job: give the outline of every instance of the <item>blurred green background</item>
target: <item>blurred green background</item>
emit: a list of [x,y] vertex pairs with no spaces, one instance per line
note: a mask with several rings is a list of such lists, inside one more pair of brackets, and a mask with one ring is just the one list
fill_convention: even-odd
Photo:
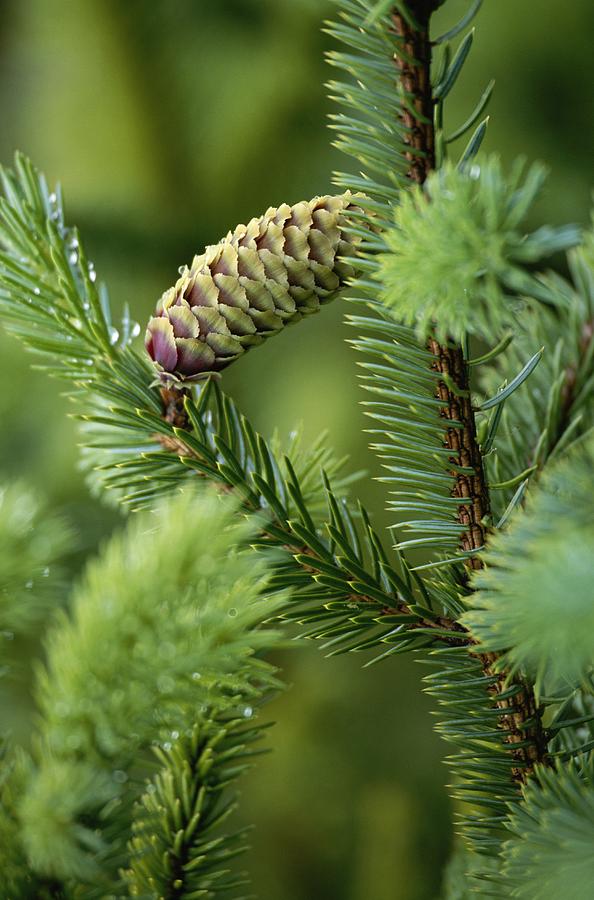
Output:
[[[346,164],[330,146],[324,118],[330,110],[322,84],[329,74],[322,55],[331,44],[320,28],[333,6],[325,0],[14,0],[0,3],[0,157],[6,163],[19,147],[64,188],[69,221],[79,223],[88,251],[117,305],[126,300],[143,323],[159,294],[175,280],[178,266],[233,226],[270,206],[329,191],[331,170]],[[420,691],[421,665],[402,659],[363,672],[360,657],[327,661],[313,648],[288,654],[283,662],[292,690],[275,702],[274,753],[264,760],[243,787],[244,816],[257,823],[250,866],[259,896],[287,900],[419,900],[438,896],[442,869],[452,841],[442,746],[431,730],[430,704]],[[518,154],[544,159],[553,171],[539,213],[553,222],[588,220],[594,133],[592,110],[594,7],[591,0],[486,1],[478,25],[474,52],[449,106],[448,120],[458,126],[491,76],[497,81],[487,146],[509,160]],[[351,453],[354,467],[378,468],[366,449],[353,356],[344,344],[343,303],[337,302],[321,315],[283,334],[233,367],[223,381],[261,432],[286,431],[303,419],[308,437],[328,428],[339,451]],[[76,525],[80,540],[76,566],[118,522],[118,516],[90,499],[77,467],[76,432],[58,386],[32,370],[16,343],[0,335],[0,476],[21,476],[44,492]],[[367,483],[359,491],[385,526],[381,487]],[[4,695],[5,717],[23,722],[27,709],[25,698]],[[448,0],[438,19],[445,28],[464,11],[467,2]]]

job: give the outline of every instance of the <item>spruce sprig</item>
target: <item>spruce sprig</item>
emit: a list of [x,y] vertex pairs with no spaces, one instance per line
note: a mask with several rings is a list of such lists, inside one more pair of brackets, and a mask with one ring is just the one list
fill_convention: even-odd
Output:
[[520,159],[506,178],[497,157],[487,157],[459,169],[447,163],[429,176],[423,187],[403,194],[395,215],[395,225],[386,232],[387,251],[380,255],[380,264],[375,275],[387,307],[395,309],[399,319],[415,328],[422,340],[433,334],[439,340],[455,339],[460,342],[468,335],[476,335],[486,341],[515,324],[519,297],[537,295],[558,306],[566,299],[557,291],[546,292],[529,273],[527,267],[555,253],[568,250],[579,242],[579,229],[569,226],[557,228],[543,227],[527,235],[521,225],[542,189],[545,173],[543,165],[535,164],[524,174],[524,163]]
[[488,567],[477,575],[474,582],[478,592],[471,597],[472,609],[462,618],[483,650],[502,652],[500,665],[507,670],[529,672],[541,695],[554,696],[569,685],[577,685],[589,678],[594,657],[591,578],[591,561],[594,555],[594,512],[591,500],[591,480],[594,463],[594,446],[591,439],[582,442],[556,466],[548,470],[527,501],[526,508],[512,516],[509,527],[493,539],[485,558]]
[[244,718],[203,721],[169,747],[156,749],[160,767],[138,802],[130,844],[130,862],[123,874],[130,896],[211,897],[228,896],[249,884],[244,873],[235,871],[234,859],[247,851],[247,830],[222,831],[237,805],[229,789],[249,767],[257,750],[253,746],[262,736],[262,729],[250,723],[252,708],[247,706]]
[[[3,178],[5,197],[0,206],[0,305],[8,325],[53,373],[69,380],[83,423],[87,459],[96,489],[145,512],[102,556],[75,595],[74,612],[53,629],[40,691],[40,740],[19,793],[1,786],[13,809],[1,820],[13,873],[24,851],[42,889],[98,897],[128,888],[135,896],[213,896],[237,885],[225,863],[242,844],[241,837],[209,831],[229,809],[225,789],[257,731],[236,712],[259,703],[276,685],[275,673],[258,656],[278,639],[261,621],[273,614],[300,622],[328,653],[374,650],[374,660],[413,649],[438,668],[424,682],[441,707],[440,733],[451,743],[459,828],[470,851],[462,890],[529,890],[525,878],[557,825],[570,844],[574,822],[587,823],[590,785],[586,756],[592,750],[591,649],[586,637],[570,655],[571,625],[558,598],[567,560],[578,558],[574,583],[577,608],[588,616],[584,562],[591,517],[580,501],[592,458],[560,459],[591,427],[593,369],[591,237],[571,253],[572,282],[531,268],[550,252],[575,244],[575,230],[542,229],[526,237],[519,227],[540,186],[541,169],[504,179],[498,163],[474,161],[485,133],[489,86],[464,124],[452,133],[445,128],[445,104],[473,45],[472,31],[457,40],[481,5],[475,1],[460,24],[435,41],[430,32],[435,0],[338,0],[340,16],[329,32],[344,46],[329,59],[347,78],[331,85],[342,110],[334,120],[339,146],[357,160],[357,174],[337,175],[340,188],[365,193],[345,221],[326,223],[339,244],[357,244],[357,278],[350,288],[363,311],[350,319],[359,332],[374,435],[397,516],[395,553],[383,545],[365,510],[347,500],[337,463],[319,446],[305,459],[258,435],[210,374],[198,388],[182,380],[186,350],[206,360],[201,341],[222,357],[251,334],[277,331],[276,311],[258,309],[247,269],[230,269],[225,247],[207,255],[209,271],[186,272],[173,302],[153,320],[148,346],[160,373],[131,345],[137,330],[125,313],[117,330],[76,231],[65,226],[59,193],[50,194],[41,175],[21,156]],[[274,305],[311,299],[312,281],[327,275],[309,264],[324,242],[301,232],[324,224],[302,204],[234,235],[256,243],[241,255],[257,268]],[[536,642],[531,582],[541,585],[548,613]],[[458,169],[445,163],[451,141],[474,128]],[[552,764],[555,758],[584,760],[576,775],[564,781]],[[558,871],[579,873],[584,857],[576,842]],[[151,770],[148,750],[158,740],[160,771]],[[194,493],[203,481],[213,482],[220,497]],[[431,556],[416,566],[409,554],[420,546]],[[525,402],[531,408],[525,433],[517,435]],[[144,533],[156,507],[160,531]],[[482,337],[492,349],[473,349],[470,335]],[[260,270],[254,256],[265,252],[275,258]],[[566,650],[558,659],[551,648],[560,636]],[[124,687],[113,691],[114,672],[124,673]],[[158,502],[182,489],[182,499]],[[545,470],[558,457],[557,476]],[[207,293],[208,277],[220,293]]]
[[[91,564],[73,599],[71,614],[63,614],[47,637],[47,664],[38,676],[39,743],[24,793],[17,805],[23,843],[33,872],[68,885],[86,884],[86,896],[103,896],[123,863],[123,848],[131,833],[134,805],[144,791],[144,779],[153,773],[148,751],[155,742],[167,749],[201,723],[250,711],[280,685],[273,667],[259,656],[279,643],[277,633],[261,624],[285,604],[287,594],[271,588],[266,557],[249,549],[256,523],[236,518],[237,500],[190,489],[150,513],[134,518],[124,535],[114,538],[97,561]],[[212,776],[222,791],[229,775],[223,756]],[[226,743],[243,746],[243,736],[235,728]]]

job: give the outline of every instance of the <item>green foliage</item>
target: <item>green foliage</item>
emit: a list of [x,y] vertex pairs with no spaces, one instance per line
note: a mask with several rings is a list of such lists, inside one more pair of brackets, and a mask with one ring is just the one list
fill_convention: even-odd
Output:
[[[56,753],[76,752],[106,760],[131,758],[136,747],[146,745],[148,736],[189,725],[198,704],[233,704],[236,690],[246,690],[252,672],[254,692],[274,683],[272,671],[252,660],[253,654],[274,642],[274,632],[253,629],[280,608],[282,598],[263,600],[268,580],[266,558],[239,549],[255,535],[254,523],[240,519],[232,525],[238,503],[220,498],[212,491],[202,494],[188,489],[169,503],[142,517],[134,517],[126,533],[112,540],[98,560],[91,563],[72,600],[72,610],[50,634],[47,644],[47,671],[40,677],[39,702],[44,719],[44,736]],[[115,674],[122,688],[114,685]]]
[[[83,425],[86,463],[95,489],[140,512],[90,567],[51,630],[37,688],[39,724],[30,759],[16,755],[0,785],[6,808],[0,819],[6,870],[17,892],[24,855],[37,891],[68,896],[210,897],[235,895],[245,882],[227,863],[245,848],[245,833],[224,830],[234,802],[227,789],[245,769],[262,728],[251,723],[254,712],[279,685],[274,667],[261,657],[280,643],[267,623],[273,615],[297,623],[330,654],[372,650],[372,662],[412,649],[433,668],[424,688],[440,705],[439,733],[452,744],[453,797],[467,854],[451,877],[450,896],[465,896],[507,884],[516,894],[556,828],[570,836],[576,818],[591,826],[585,774],[565,776],[535,768],[535,762],[576,757],[592,750],[592,648],[587,563],[594,545],[593,517],[588,501],[593,445],[584,441],[527,495],[530,478],[583,437],[592,423],[592,237],[571,255],[572,282],[531,271],[543,258],[577,243],[576,229],[542,228],[526,236],[522,227],[542,184],[543,170],[516,165],[508,179],[495,158],[472,163],[485,133],[489,86],[465,123],[450,136],[443,129],[444,106],[473,44],[472,31],[451,52],[450,40],[463,32],[481,4],[475,1],[459,24],[434,42],[444,49],[432,74],[426,20],[439,3],[339,0],[340,20],[328,30],[346,47],[329,58],[349,79],[330,85],[342,111],[333,119],[339,146],[358,161],[361,174],[337,176],[338,185],[366,194],[344,233],[322,215],[333,239],[325,244],[310,226],[322,210],[300,203],[251,226],[275,262],[270,271],[247,252],[271,298],[252,306],[235,251],[218,248],[183,274],[166,315],[152,319],[147,349],[169,376],[155,382],[152,364],[132,345],[140,330],[125,311],[118,329],[76,231],[65,225],[60,196],[22,155],[3,176],[4,198],[0,203],[0,307],[8,326],[50,373],[66,379]],[[270,304],[292,317],[291,301],[316,304],[350,273],[334,253],[360,247],[353,293],[368,311],[351,317],[371,399],[366,405],[398,520],[396,553],[385,548],[363,507],[345,498],[349,479],[323,442],[304,454],[297,439],[265,441],[210,375],[197,387],[178,379],[216,368],[283,323]],[[443,163],[448,144],[478,124],[458,168],[446,163],[419,188],[434,157]],[[582,841],[575,842],[547,883],[583,859]],[[25,592],[15,629],[38,615]],[[487,396],[477,404],[469,374],[477,368]],[[471,360],[469,334],[494,348]],[[550,360],[540,363],[561,325],[566,332]],[[46,542],[45,552],[28,550],[32,567],[57,550]],[[516,437],[526,396],[531,406],[524,435]],[[492,520],[489,492],[502,491],[503,502]],[[547,732],[534,696],[545,689]],[[499,527],[485,554],[475,539]],[[419,548],[432,554],[414,567],[410,554]],[[472,583],[467,568],[488,565]],[[462,537],[475,527],[470,551]],[[239,228],[236,243],[254,236]],[[416,139],[432,129],[424,149]]]
[[[56,331],[53,318],[37,321],[36,308],[21,280],[6,282],[5,301],[9,326],[32,351],[45,353],[43,364],[53,374],[67,378],[76,385],[75,399],[85,398],[85,462],[94,469],[92,480],[96,489],[107,489],[136,508],[151,505],[160,497],[203,476],[239,493],[244,511],[263,512],[270,521],[260,543],[265,547],[279,547],[290,554],[279,566],[278,585],[305,589],[305,611],[298,618],[308,622],[308,611],[318,617],[320,596],[333,606],[321,613],[325,626],[315,628],[315,636],[350,638],[349,646],[374,645],[395,631],[392,624],[374,628],[383,608],[396,609],[400,593],[416,603],[419,599],[419,585],[398,571],[400,564],[389,565],[385,551],[365,512],[349,508],[335,492],[328,478],[337,467],[325,450],[315,446],[306,461],[310,468],[303,489],[289,457],[278,458],[211,378],[196,394],[182,394],[183,409],[176,412],[188,421],[185,428],[163,416],[162,398],[153,382],[153,368],[130,346],[135,330],[125,315],[121,339],[104,342],[100,335],[106,330],[115,336],[104,289],[99,305],[93,301],[95,282],[84,277],[86,262],[78,236],[76,249],[67,254],[72,231],[64,226],[60,197],[46,200],[45,180],[27,160],[17,156],[17,176],[5,174],[10,190],[1,209],[8,226],[17,214],[21,223],[19,253],[26,253],[35,235],[49,234],[54,248],[34,263],[36,273],[42,267],[44,280],[60,285],[65,297],[53,308],[60,320],[76,313],[87,342],[84,359],[66,356],[65,344],[40,343],[40,329],[44,339]],[[313,516],[323,498],[328,522],[319,530]],[[352,600],[353,591],[365,590],[365,600]],[[371,621],[376,634],[362,636]],[[356,612],[363,614],[363,620],[352,622]],[[315,471],[322,464],[328,466],[328,472]],[[22,271],[31,260],[23,255]],[[58,262],[66,259],[67,270]]]
[[[504,484],[535,465],[533,477],[551,460],[565,453],[594,426],[594,382],[592,378],[594,303],[594,236],[589,230],[580,246],[569,253],[568,260],[571,282],[553,272],[541,277],[541,284],[546,293],[556,299],[551,307],[532,301],[518,314],[509,346],[481,368],[480,376],[486,396],[496,396],[506,382],[508,372],[519,371],[539,348],[546,348],[541,361],[524,384],[492,412],[481,414],[483,433],[490,446],[485,459],[491,482]],[[492,493],[492,502],[498,519],[503,516],[512,501],[521,502],[529,482],[522,479],[517,492],[514,486]]]
[[329,445],[328,434],[323,432],[311,442],[305,444],[302,427],[297,427],[286,438],[275,431],[269,443],[269,449],[273,460],[278,461],[279,467],[285,478],[290,474],[286,461],[289,460],[304,501],[314,520],[322,522],[327,511],[327,491],[323,480],[319,475],[323,472],[332,487],[332,491],[339,500],[344,502],[352,485],[360,482],[366,473],[362,471],[354,472],[349,469],[349,456],[338,458]]
[[[495,160],[487,163],[477,187],[477,168],[458,171],[449,166],[430,179],[431,204],[419,187],[405,193],[400,172],[408,166],[403,155],[415,153],[403,126],[403,111],[409,99],[387,87],[402,49],[392,33],[390,16],[375,16],[373,28],[357,17],[361,4],[344,4],[346,25],[335,28],[332,33],[356,51],[331,58],[356,78],[356,84],[331,85],[340,103],[349,107],[349,116],[334,120],[342,134],[340,146],[364,165],[364,177],[340,175],[337,184],[354,189],[368,183],[371,202],[363,202],[371,229],[363,240],[362,276],[354,285],[355,298],[364,302],[372,313],[349,316],[349,322],[364,335],[351,343],[365,356],[363,384],[374,397],[364,405],[375,426],[371,432],[386,474],[379,479],[391,487],[390,507],[397,516],[398,551],[432,550],[430,561],[418,566],[432,607],[457,619],[468,589],[459,544],[464,527],[458,513],[465,498],[453,496],[457,474],[465,471],[444,443],[443,401],[438,396],[438,384],[446,380],[436,371],[435,358],[425,345],[417,314],[407,314],[406,303],[422,302],[427,285],[434,304],[459,284],[460,255],[468,271],[478,273],[484,264],[472,218],[478,211],[464,207],[469,197],[455,197],[457,214],[444,222],[440,211],[453,184],[478,195],[479,212],[492,232],[517,229],[539,186],[540,170],[534,168],[525,185],[519,186],[520,167],[513,173],[516,183],[508,187]],[[427,678],[425,690],[439,701],[442,720],[437,731],[454,746],[448,761],[454,775],[453,796],[462,805],[457,822],[467,844],[486,861],[474,864],[480,879],[472,877],[472,892],[502,844],[509,802],[517,801],[517,786],[512,772],[515,764],[496,702],[511,705],[521,689],[517,684],[501,690],[497,676],[486,668],[447,628],[442,637],[455,646],[430,649],[430,662],[438,669]],[[575,230],[543,230],[527,242],[522,234],[513,235],[514,266],[507,303],[517,306],[519,286],[537,282],[520,266],[576,241]],[[397,307],[386,303],[385,291],[391,287],[386,268],[389,259],[398,277],[404,277],[389,240],[395,234],[392,220],[408,213],[411,224],[411,249],[419,252],[409,270],[410,280]],[[441,71],[436,74],[436,124],[442,153],[445,137],[440,133],[443,100],[455,82],[471,42],[466,38],[450,63],[446,47]],[[465,327],[458,294],[431,333],[453,337],[481,327],[475,308],[470,328]],[[489,100],[490,88],[458,134],[472,128]],[[468,162],[478,149],[486,127],[481,123],[464,154]],[[511,397],[520,388],[539,358],[509,385]],[[383,41],[392,45],[384,63],[374,66]],[[431,266],[441,261],[451,267],[431,280]],[[427,231],[418,234],[421,203]],[[476,242],[460,234],[458,217]],[[447,182],[436,204],[433,194]],[[489,340],[499,328],[488,328]],[[455,394],[459,389],[451,383],[447,385]],[[528,731],[520,739],[530,743]]]
[[71,530],[63,518],[47,512],[39,498],[22,484],[4,485],[0,490],[0,545],[2,549],[0,556],[0,626],[5,642],[33,631],[42,619],[58,604],[65,589],[63,581],[62,559],[73,543]]
[[515,807],[507,826],[514,836],[504,844],[502,858],[501,897],[527,898],[534,900],[554,900],[562,896],[570,900],[583,900],[590,896],[594,882],[594,859],[591,851],[594,838],[594,794],[592,790],[591,771],[581,774],[575,766],[563,769],[540,769],[534,778],[524,790],[523,803]]
[[350,315],[348,321],[352,326],[367,333],[351,343],[370,360],[360,364],[365,373],[362,377],[363,387],[375,398],[364,403],[366,411],[376,427],[368,430],[375,440],[371,446],[377,452],[386,473],[377,479],[389,486],[391,498],[387,507],[397,515],[397,531],[400,551],[419,548],[462,558],[458,553],[459,538],[463,529],[456,515],[460,501],[452,496],[454,480],[450,458],[451,452],[444,447],[443,435],[444,429],[440,411],[441,403],[435,394],[440,375],[431,367],[434,359],[428,350],[420,346],[414,334],[410,329],[395,322],[379,305],[372,306],[375,316]]
[[[363,385],[374,397],[364,405],[375,426],[370,432],[385,472],[380,480],[390,486],[389,508],[398,517],[398,551],[431,550],[437,555],[458,558],[457,545],[462,530],[456,516],[459,503],[450,496],[454,481],[443,439],[443,429],[436,392],[439,376],[432,369],[433,359],[411,328],[400,323],[377,297],[377,281],[382,251],[386,251],[386,234],[401,203],[406,201],[408,154],[413,152],[402,117],[410,102],[401,86],[394,91],[394,77],[397,61],[407,62],[406,50],[395,36],[388,4],[374,5],[364,0],[340,2],[340,20],[328,30],[347,50],[330,53],[329,62],[345,72],[350,79],[328,85],[336,102],[346,111],[333,116],[333,126],[339,133],[338,147],[364,167],[361,174],[339,173],[334,180],[342,188],[364,191],[362,222],[353,228],[362,237],[358,265],[363,274],[353,283],[352,298],[362,304],[361,314],[348,316],[347,322],[364,335],[351,342],[365,356]],[[449,591],[445,608],[451,608],[452,597]]]
[[[455,848],[445,870],[443,882],[443,900],[471,900],[481,893],[481,888],[484,884],[482,876],[491,872],[496,872],[499,864],[496,858],[490,859],[470,851],[460,842]],[[474,879],[476,875],[481,876],[481,882]],[[483,893],[489,894],[490,885]]]
[[104,293],[97,285],[94,269],[87,261],[76,230],[65,226],[60,191],[50,193],[45,180],[22,154],[15,156],[15,170],[2,169],[1,175],[4,193],[0,208],[0,276],[2,283],[0,302],[6,328],[23,340],[32,351],[42,356],[49,372],[81,384],[89,384],[100,379],[101,375],[93,366],[93,356],[99,356],[105,361],[113,359],[118,341],[126,342],[130,335],[130,322],[124,317],[122,337],[111,323]]
[[[338,0],[339,21],[327,23],[327,30],[345,49],[330,52],[327,59],[332,66],[347,75],[347,81],[331,81],[328,85],[331,96],[341,107],[341,112],[331,116],[333,130],[338,132],[336,147],[357,160],[361,174],[337,173],[334,182],[343,189],[360,191],[366,196],[361,202],[375,213],[380,223],[386,218],[386,204],[397,203],[401,189],[405,186],[406,162],[404,158],[404,130],[401,125],[402,97],[398,90],[394,90],[394,55],[400,51],[392,33],[390,16],[385,4],[379,5],[363,0]],[[365,243],[365,231],[362,236]]]
[[387,252],[382,254],[376,276],[381,285],[383,299],[400,320],[413,327],[421,338],[434,334],[441,341],[452,338],[460,342],[467,333],[477,335],[488,341],[515,321],[516,294],[535,293],[525,267],[578,243],[578,232],[574,227],[558,228],[544,227],[528,235],[520,227],[542,188],[544,168],[535,163],[523,178],[524,162],[518,161],[507,178],[498,159],[491,157],[459,169],[447,163],[437,172],[431,174],[423,188],[416,188],[403,195],[395,214],[395,225],[386,232]]
[[[53,879],[87,883],[101,875],[100,852],[104,850],[104,844],[95,826],[93,819],[114,795],[113,783],[109,776],[91,765],[74,759],[60,760],[48,756],[17,803],[20,826],[20,838],[32,870]],[[85,821],[94,823],[90,827]]]
[[157,775],[151,780],[138,804],[130,847],[130,867],[123,875],[131,896],[160,896],[208,897],[223,896],[246,884],[245,875],[229,869],[229,862],[247,849],[245,829],[221,837],[220,829],[235,808],[235,802],[228,794],[228,785],[236,781],[246,769],[254,752],[252,744],[261,737],[260,729],[245,722],[252,714],[251,708],[246,708],[245,718],[225,721],[206,721],[193,728],[170,748],[155,750],[162,765]]
[[[140,333],[140,326],[131,320],[126,306],[117,327],[113,324],[106,287],[98,282],[96,272],[87,259],[77,230],[66,225],[60,191],[49,192],[45,179],[24,156],[16,154],[14,171],[2,169],[4,196],[0,205],[0,241],[4,250],[0,253],[0,305],[6,329],[17,336],[38,358],[40,367],[68,383],[74,401],[84,396],[87,413],[94,413],[94,422],[104,427],[94,442],[102,449],[109,448],[119,462],[137,461],[140,468],[145,463],[144,454],[160,449],[155,439],[155,423],[161,423],[161,405],[158,390],[153,384],[154,371],[149,359],[132,348],[131,343]],[[153,497],[166,491],[171,470],[171,460],[153,458]]]
[[594,446],[591,440],[581,444],[566,458],[543,477],[542,482],[529,498],[525,509],[516,513],[509,527],[494,537],[485,555],[486,568],[474,579],[478,593],[472,594],[472,608],[463,618],[484,651],[504,651],[500,665],[510,671],[527,670],[540,688],[551,694],[566,684],[573,685],[588,676],[594,659],[594,612],[592,608],[592,583],[591,561],[594,555],[594,514],[591,495]]
[[[495,856],[505,835],[505,823],[508,811],[507,804],[517,799],[517,787],[510,775],[514,762],[511,756],[511,749],[499,724],[499,714],[495,702],[496,677],[485,672],[478,657],[469,655],[467,646],[433,649],[426,662],[434,671],[424,678],[426,692],[437,699],[440,706],[440,722],[436,727],[441,736],[453,746],[446,762],[455,779],[450,791],[452,798],[462,805],[457,809],[456,822],[468,848],[474,852],[486,856]],[[517,692],[517,686],[513,686],[503,694],[503,699],[512,698]],[[480,871],[486,863],[476,864]]]
[[[169,747],[202,719],[237,710],[251,716],[254,704],[279,685],[272,667],[257,656],[276,642],[275,632],[258,626],[281,606],[284,596],[265,597],[269,584],[266,556],[255,556],[246,544],[254,538],[255,523],[236,518],[237,500],[190,489],[150,513],[133,519],[124,535],[115,537],[90,567],[74,595],[71,614],[64,614],[48,637],[47,668],[39,676],[40,741],[37,764],[18,807],[23,841],[33,870],[44,876],[105,886],[106,872],[115,877],[120,854],[119,843],[131,828],[131,807],[142,787],[142,774],[148,772],[147,750],[155,741]],[[228,779],[224,753],[213,775],[222,790]],[[228,755],[232,754],[233,734],[243,747],[243,732],[235,727],[226,739]],[[192,778],[200,780],[202,769],[199,765]]]
[[26,763],[24,757],[4,742],[0,746],[0,855],[2,866],[2,883],[0,887],[0,896],[4,898],[27,896],[34,879],[28,871],[27,861],[20,837],[18,821],[16,815],[16,807],[26,783]]
[[[392,41],[388,4],[377,7],[372,26],[358,17],[362,4],[345,4],[344,22],[332,32],[355,51],[332,59],[355,78],[355,84],[331,85],[338,100],[349,112],[334,119],[341,134],[340,146],[364,165],[364,176],[339,176],[337,184],[355,189],[368,182],[371,202],[361,204],[375,215],[376,228],[363,242],[362,277],[355,285],[355,294],[371,308],[372,315],[351,316],[349,322],[365,334],[352,343],[366,355],[364,385],[374,396],[365,406],[374,423],[374,446],[387,473],[380,479],[391,487],[390,507],[398,516],[399,552],[421,547],[432,550],[437,558],[420,566],[433,602],[457,619],[467,592],[459,547],[462,526],[457,513],[462,501],[452,495],[457,469],[444,443],[443,404],[436,396],[440,376],[423,342],[428,335],[462,341],[469,361],[468,334],[475,334],[496,348],[477,361],[489,373],[497,356],[498,382],[492,383],[479,415],[480,437],[495,492],[495,509],[504,500],[500,518],[519,484],[522,488],[511,504],[521,502],[534,462],[532,454],[506,453],[508,444],[500,443],[502,412],[522,436],[522,401],[530,391],[539,430],[534,445],[544,449],[543,426],[549,430],[550,448],[568,440],[568,426],[575,421],[574,410],[561,409],[560,394],[550,399],[546,386],[551,364],[539,371],[542,348],[555,346],[562,321],[573,322],[566,338],[579,384],[570,404],[580,397],[576,413],[587,419],[590,357],[582,351],[590,317],[588,266],[580,266],[579,303],[559,288],[559,278],[532,274],[533,264],[578,242],[576,228],[542,228],[528,235],[521,227],[541,188],[545,170],[534,165],[524,177],[521,161],[506,178],[496,158],[471,163],[485,133],[486,121],[479,124],[457,168],[447,163],[422,187],[402,192],[403,151],[413,152],[402,125],[401,97],[389,89],[390,67],[401,51],[397,44],[382,65],[373,66],[383,43]],[[513,707],[523,690],[517,682],[503,688],[497,676],[462,646],[430,651],[438,671],[428,677],[426,690],[440,702],[442,721],[437,730],[456,748],[448,760],[456,779],[451,793],[462,805],[458,824],[467,844],[486,861],[470,863],[471,879],[463,878],[462,896],[478,891],[504,838],[509,803],[518,803],[517,776],[497,703]],[[463,126],[451,135],[443,134],[443,102],[457,78],[471,44],[470,34],[451,57],[447,42],[464,28],[480,4],[474,4],[460,27],[444,37],[444,51],[435,82],[437,151],[444,157],[447,143],[473,127],[482,115],[491,94],[491,84]],[[576,749],[571,709],[575,701],[567,697],[555,711],[561,743]],[[517,340],[505,356],[509,324],[530,340]],[[534,347],[534,321],[548,323],[546,338]],[[517,739],[529,744],[532,721]],[[587,709],[576,712],[575,723],[587,721]]]
[[8,676],[12,682],[24,680],[28,667],[23,664],[25,642],[35,636],[54,611],[62,605],[67,593],[65,580],[64,557],[73,545],[73,536],[70,527],[61,516],[48,512],[45,505],[35,493],[20,483],[0,486],[0,621],[0,676]]

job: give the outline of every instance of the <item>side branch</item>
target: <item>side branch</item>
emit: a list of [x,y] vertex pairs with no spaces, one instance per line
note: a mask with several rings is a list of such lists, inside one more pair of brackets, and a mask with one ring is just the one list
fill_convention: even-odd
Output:
[[[283,549],[291,558],[296,568],[303,574],[307,574],[313,584],[320,573],[327,574],[329,563],[335,571],[331,574],[341,577],[345,585],[344,601],[353,603],[372,604],[378,607],[378,616],[410,615],[411,611],[405,599],[396,591],[388,592],[375,575],[361,570],[358,574],[345,568],[330,554],[323,554],[322,545],[316,532],[311,542],[304,539],[314,526],[312,516],[307,512],[308,529],[298,535],[293,532],[290,522],[291,516],[279,496],[274,504],[267,503],[271,516],[269,524],[263,523],[260,534],[262,546],[268,545]],[[216,465],[198,450],[193,440],[196,435],[186,409],[186,403],[190,396],[188,388],[171,385],[160,389],[162,408],[162,420],[172,427],[165,432],[156,432],[151,436],[166,452],[174,454],[186,461],[194,461],[197,465],[196,474],[211,481],[221,493],[237,493],[242,499],[246,513],[263,512],[259,491],[255,491],[247,473],[244,480],[226,477],[228,470],[219,471]],[[349,582],[365,576],[376,595],[366,594],[364,589],[356,592],[349,587]],[[446,628],[450,623],[444,619],[439,619],[440,625]],[[415,617],[419,625],[426,624],[420,615]]]

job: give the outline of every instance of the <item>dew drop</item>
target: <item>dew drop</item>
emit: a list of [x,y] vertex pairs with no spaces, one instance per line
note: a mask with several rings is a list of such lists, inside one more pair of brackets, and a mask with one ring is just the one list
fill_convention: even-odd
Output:
[[71,265],[76,265],[78,262],[78,254],[76,251],[74,251],[69,254],[68,260]]
[[130,335],[133,339],[134,338],[138,337],[141,331],[141,327],[139,323],[138,322],[134,322],[131,328]]
[[178,272],[181,276],[182,275],[186,272],[187,267],[184,265],[183,265],[178,268]]
[[109,341],[112,346],[118,342],[119,338],[119,331],[114,327],[110,325],[109,332]]
[[253,715],[253,708],[250,706],[246,706],[243,711],[243,716],[246,718],[251,718]]
[[233,607],[229,609],[228,614],[231,617],[236,617],[238,612],[237,609]]
[[41,292],[39,287],[35,287],[34,290],[34,294],[37,296],[39,296]]
[[195,681],[197,681],[201,679],[201,673],[197,672],[193,672],[192,675],[192,679]]
[[172,745],[171,742],[167,741],[162,744],[164,750],[168,751],[172,749]]
[[112,774],[113,780],[121,784],[125,783],[128,779],[128,776],[126,772],[122,770],[114,770]]
[[89,278],[92,283],[93,283],[96,281],[97,275],[95,271],[94,270],[90,270],[89,273]]
[[179,731],[175,730],[174,729],[171,733],[171,736],[172,740],[177,740],[179,737],[180,736]]
[[25,588],[28,589],[32,589],[34,584],[33,580],[28,580],[25,585]]
[[50,574],[50,567],[45,567],[42,572],[42,576],[47,578]]

